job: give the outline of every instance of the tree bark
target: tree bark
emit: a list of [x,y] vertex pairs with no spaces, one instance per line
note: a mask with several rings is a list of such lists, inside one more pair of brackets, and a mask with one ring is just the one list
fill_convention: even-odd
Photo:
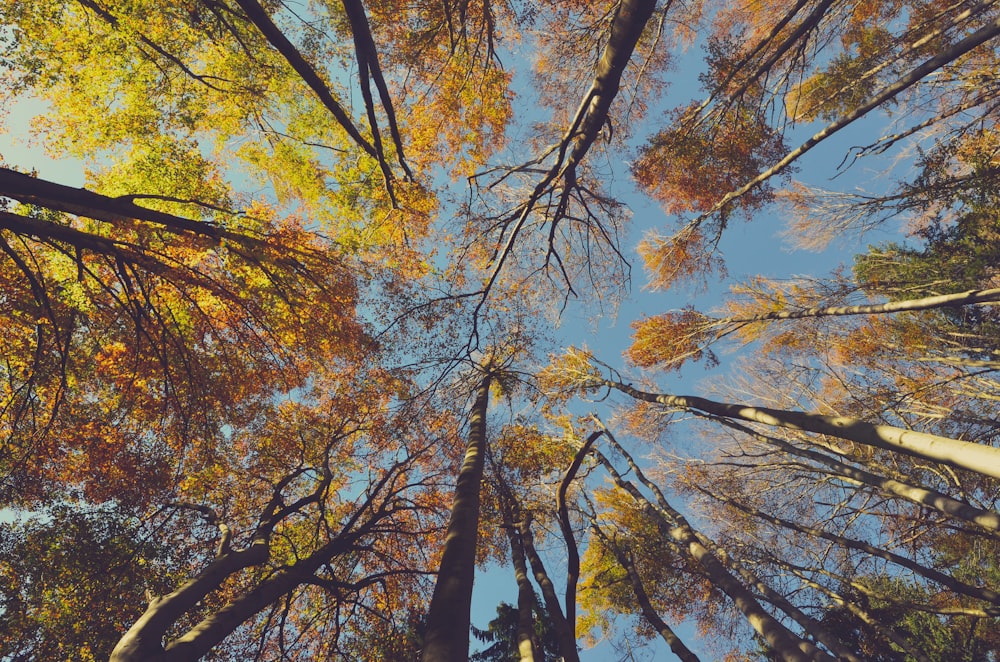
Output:
[[332,92],[315,68],[311,65],[280,29],[275,24],[262,5],[255,0],[235,0],[245,13],[248,21],[255,26],[266,39],[285,59],[312,90],[354,142],[369,155],[378,160],[380,164],[384,164],[384,158],[367,139],[363,137],[359,130],[354,124],[347,112],[334,97]]
[[683,662],[700,662],[699,658],[689,649],[670,627],[660,616],[652,604],[636,568],[628,553],[622,549],[602,531],[600,527],[594,522],[592,528],[597,536],[603,540],[623,568],[625,569],[643,616],[667,644],[673,653],[679,657]]
[[[217,590],[228,579],[246,568],[267,563],[270,558],[270,536],[276,525],[308,505],[320,501],[326,494],[332,474],[328,472],[313,492],[285,505],[281,490],[306,470],[300,470],[289,474],[277,484],[271,500],[262,513],[259,526],[248,547],[231,552],[229,528],[219,523],[222,535],[215,560],[172,593],[153,600],[144,613],[122,637],[112,651],[110,662],[187,662],[201,658],[249,619],[302,584],[316,579],[316,572],[335,557],[356,550],[358,541],[372,532],[392,511],[391,503],[376,504],[374,497],[398,475],[405,462],[399,462],[373,485],[357,510],[345,519],[340,533],[290,565],[279,568],[268,577],[206,616],[199,622],[164,645],[163,641],[167,632],[199,602]],[[366,580],[354,583],[355,587],[365,584]],[[203,512],[210,509],[193,506]]]
[[799,448],[785,441],[763,435],[734,421],[721,421],[726,425],[745,433],[762,442],[780,449],[790,454],[810,459],[828,467],[841,477],[848,480],[874,487],[886,495],[895,496],[932,509],[945,515],[977,525],[994,534],[1000,533],[1000,512],[982,509],[934,490],[885,477],[844,463],[817,451]]
[[803,582],[825,594],[837,604],[841,605],[860,620],[870,626],[877,632],[914,658],[918,662],[931,662],[927,656],[891,628],[884,625],[875,617],[862,607],[824,586],[799,575]]
[[464,460],[458,476],[453,505],[437,579],[428,612],[424,651],[422,657],[422,662],[460,662],[468,660],[471,604],[474,579],[480,508],[480,490],[484,468],[486,445],[486,430],[485,423],[492,373],[487,371],[478,385],[470,420],[469,440]]
[[652,503],[630,482],[626,481],[602,453],[595,451],[595,455],[607,469],[616,485],[632,496],[640,507],[660,521],[662,527],[681,549],[700,565],[711,582],[730,597],[751,626],[758,632],[770,648],[787,662],[812,662],[819,660],[826,662],[835,662],[834,658],[793,633],[763,608],[749,589],[736,579],[699,539],[695,531],[681,514],[672,508],[666,510]]
[[[537,643],[534,636],[534,620],[533,611],[537,600],[528,574],[526,558],[520,532],[517,527],[517,522],[521,515],[509,494],[509,488],[505,485],[500,488],[501,494],[500,500],[504,524],[511,550],[511,558],[518,590],[518,627],[517,634],[518,650],[521,662],[534,662],[535,659],[539,659]],[[498,477],[498,482],[504,479]]]
[[[560,179],[565,179],[560,196],[563,202],[559,206],[564,211],[569,195],[576,187],[577,169],[609,120],[609,109],[619,91],[622,76],[646,25],[656,9],[656,0],[622,0],[617,6],[608,34],[608,40],[596,67],[593,80],[564,135],[538,161],[544,160],[555,151],[557,159],[537,184],[520,209],[518,217],[498,253],[492,271],[483,290],[486,294],[491,290],[503,266],[512,252],[517,238],[539,200],[554,188]],[[550,220],[550,251],[554,232],[561,218],[557,217]]]
[[623,0],[618,6],[609,32],[608,41],[595,72],[595,77],[576,114],[572,125],[565,138],[567,146],[572,145],[562,169],[567,172],[580,163],[608,120],[610,107],[620,88],[621,78],[647,23],[655,12],[656,0]]
[[796,319],[832,316],[846,316],[872,314],[883,314],[941,308],[958,307],[983,303],[993,303],[1000,302],[1000,288],[979,290],[970,290],[962,292],[905,300],[888,302],[883,304],[862,304],[850,306],[818,306],[800,310],[778,311],[743,317],[721,318],[715,324],[725,323],[730,324],[774,320]]
[[259,540],[242,550],[230,552],[219,557],[197,575],[169,594],[153,600],[143,614],[127,631],[112,650],[109,662],[134,662],[164,658],[163,638],[167,630],[200,600],[218,588],[227,578],[245,568],[265,563],[269,556],[267,540]]
[[[171,594],[152,602],[147,610],[122,638],[111,653],[110,662],[188,662],[201,658],[250,618],[301,584],[332,558],[348,549],[351,542],[359,536],[355,533],[345,539],[340,537],[329,542],[307,557],[276,573],[250,590],[209,615],[182,635],[163,646],[162,642],[165,632],[198,601],[213,591],[228,577],[240,569],[265,562],[267,550],[254,547],[230,555],[241,562],[224,557],[211,565],[202,573]],[[244,559],[238,556],[250,552]]]
[[[55,183],[6,168],[0,167],[0,197],[6,197],[23,203],[115,224],[131,220],[140,220],[155,224],[174,234],[188,233],[209,239],[214,243],[220,243],[223,239],[250,246],[260,244],[260,240],[228,230],[213,224],[181,217],[140,206],[134,202],[147,196],[138,195],[111,197],[81,188],[77,188]],[[45,228],[91,237],[88,233],[36,219],[27,219],[36,223],[31,227],[42,239],[51,236]],[[64,236],[54,235],[53,239],[66,240]],[[109,245],[116,243],[109,239],[104,239]],[[163,199],[156,196],[148,196],[152,199]],[[15,218],[26,218],[11,214]]]
[[567,548],[567,572],[565,602],[566,625],[569,630],[568,636],[576,641],[576,597],[577,587],[580,571],[580,556],[571,525],[566,497],[569,486],[575,478],[584,459],[597,439],[604,432],[600,430],[591,434],[576,453],[557,490],[557,508],[559,516],[560,526]]
[[541,590],[548,614],[554,628],[562,657],[565,662],[580,662],[575,637],[565,617],[553,584],[535,548],[531,531],[529,519],[521,519],[521,535],[526,555],[530,564],[535,578]]
[[848,417],[826,415],[718,402],[695,396],[647,393],[622,383],[603,379],[603,384],[642,401],[658,403],[671,407],[699,411],[725,418],[743,420],[772,426],[823,434],[894,452],[899,452],[925,460],[931,460],[1000,480],[1000,448],[993,447],[885,425],[874,424]]

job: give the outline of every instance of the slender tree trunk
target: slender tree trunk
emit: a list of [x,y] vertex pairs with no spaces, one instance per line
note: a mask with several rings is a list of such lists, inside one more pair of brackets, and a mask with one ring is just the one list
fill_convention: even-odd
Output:
[[718,402],[695,396],[647,393],[620,382],[602,380],[605,385],[623,392],[638,400],[663,404],[667,406],[703,412],[725,418],[743,420],[772,426],[823,434],[894,452],[899,452],[925,460],[930,460],[995,478],[1000,479],[1000,448],[884,425],[874,424],[848,417],[826,415]]
[[842,478],[876,488],[884,494],[898,497],[935,510],[945,515],[977,525],[994,534],[1000,533],[1000,513],[982,509],[934,490],[895,480],[846,464],[817,451],[799,448],[783,440],[763,435],[736,422],[723,420],[722,423],[751,436],[758,441],[780,449],[790,454],[810,459],[828,467]]
[[807,526],[774,516],[733,500],[715,495],[710,495],[728,505],[763,520],[790,530],[833,542],[846,548],[864,552],[908,569],[925,578],[940,584],[958,593],[1000,606],[1000,593],[988,588],[982,588],[967,584],[937,570],[927,567],[908,558],[865,542],[852,539],[817,528]]
[[255,26],[268,41],[285,59],[295,70],[301,78],[312,90],[354,142],[369,155],[379,160],[380,164],[384,163],[384,159],[355,125],[347,112],[334,97],[333,93],[317,71],[279,28],[275,24],[263,6],[256,0],[235,0],[246,14],[247,20]]
[[171,593],[153,600],[144,613],[121,638],[111,653],[111,662],[188,662],[202,657],[255,615],[304,583],[317,580],[314,574],[335,557],[356,549],[358,541],[371,533],[391,512],[387,501],[376,506],[375,497],[399,474],[396,466],[370,487],[368,495],[355,512],[344,520],[342,532],[290,566],[282,567],[240,595],[228,601],[164,645],[166,635],[196,604],[216,591],[227,579],[248,568],[268,562],[270,556],[269,539],[275,525],[302,508],[323,498],[329,486],[330,473],[313,492],[288,505],[282,499],[282,490],[301,473],[291,473],[277,485],[271,501],[262,514],[260,525],[251,544],[242,550],[229,550],[229,529],[220,525],[223,534],[215,561]]
[[[516,523],[519,518],[515,510],[519,511],[512,502],[511,498],[500,497],[505,528],[510,546],[512,563],[518,590],[518,628],[517,632],[518,650],[521,662],[533,662],[540,657],[538,653],[538,646],[534,636],[534,619],[533,612],[536,601],[536,596],[529,577],[523,543]],[[508,486],[502,486],[501,493],[509,491]],[[498,476],[498,481],[504,480]]]
[[[494,261],[493,270],[484,288],[484,292],[489,292],[514,248],[514,244],[535,206],[560,179],[565,179],[561,194],[564,204],[576,186],[577,170],[605,126],[610,126],[609,110],[620,89],[622,75],[631,60],[635,48],[648,22],[656,10],[656,0],[621,0],[616,7],[602,55],[595,68],[593,79],[564,135],[541,159],[555,152],[556,160],[535,187],[518,214],[518,218]],[[560,219],[556,218],[552,225],[552,232]]]
[[564,140],[572,145],[563,168],[575,168],[582,160],[607,122],[610,107],[619,90],[621,78],[647,23],[655,12],[656,0],[623,0],[618,6],[609,32],[607,44],[595,71],[595,77],[576,114],[573,123]]
[[474,578],[480,507],[480,490],[484,468],[486,445],[486,430],[485,423],[492,373],[488,371],[478,386],[470,420],[469,440],[463,464],[459,473],[444,549],[428,614],[422,662],[462,662],[468,660],[470,627],[470,613]]
[[670,627],[660,616],[652,604],[636,568],[633,562],[626,551],[621,548],[603,532],[597,523],[593,521],[592,528],[596,535],[602,539],[618,561],[621,566],[625,569],[643,616],[667,644],[673,653],[679,657],[683,662],[700,662],[699,658],[689,649]]
[[566,625],[569,630],[568,634],[575,642],[576,636],[576,594],[580,571],[580,558],[577,544],[574,536],[567,503],[567,492],[586,456],[604,430],[600,430],[591,434],[576,453],[557,490],[557,507],[560,525],[567,548],[567,570],[565,604]]
[[541,589],[547,612],[554,628],[562,657],[565,662],[579,662],[579,656],[577,651],[576,640],[567,622],[553,584],[535,548],[530,527],[530,519],[524,518],[521,523],[521,536],[524,546],[525,552],[531,566],[536,581]]
[[826,662],[835,662],[834,658],[796,635],[764,609],[750,590],[727,570],[724,564],[704,546],[689,523],[676,510],[659,507],[651,502],[630,482],[626,481],[602,453],[595,451],[595,455],[610,473],[615,484],[632,496],[640,507],[660,521],[662,527],[677,544],[694,560],[699,564],[712,584],[728,595],[746,618],[749,624],[757,631],[772,650],[787,662],[812,662],[819,660]]
[[518,533],[511,529],[510,533],[512,544],[512,557],[518,589],[518,628],[517,632],[518,650],[521,662],[533,662],[540,658],[534,634],[534,608],[536,600],[527,572],[527,566],[522,545]]
[[718,320],[716,324],[725,323],[729,324],[762,321],[810,318],[833,316],[842,316],[882,314],[943,308],[952,308],[975,304],[1000,302],[1000,287],[990,289],[974,290],[907,300],[889,302],[882,304],[862,304],[850,306],[819,306],[800,310],[780,311],[742,317],[725,318]]
[[704,546],[729,569],[736,573],[749,586],[756,589],[765,601],[787,614],[792,620],[799,624],[807,635],[820,642],[836,655],[838,661],[849,662],[862,662],[860,658],[830,631],[815,619],[806,614],[782,595],[773,589],[743,563],[702,533],[695,531],[695,535]]

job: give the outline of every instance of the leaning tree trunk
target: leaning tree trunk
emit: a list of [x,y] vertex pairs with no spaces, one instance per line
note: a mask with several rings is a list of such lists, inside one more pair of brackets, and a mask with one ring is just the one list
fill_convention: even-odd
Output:
[[631,496],[642,510],[658,520],[663,530],[668,533],[678,548],[699,565],[712,585],[727,594],[772,651],[786,662],[834,662],[834,658],[798,636],[764,609],[751,591],[725,567],[723,563],[702,543],[695,531],[681,514],[669,507],[668,503],[655,504],[641,494],[634,484],[624,479],[611,462],[599,451],[594,450],[594,456],[609,472],[614,483]]
[[881,304],[864,304],[845,306],[819,306],[798,310],[785,310],[741,317],[732,317],[720,319],[717,323],[735,324],[761,321],[782,320],[839,316],[868,315],[962,307],[976,304],[1000,302],[1000,287],[991,289],[971,290],[955,293],[898,301],[893,301]]
[[657,632],[670,648],[672,652],[684,662],[700,662],[699,658],[690,650],[663,619],[659,615],[651,601],[636,567],[628,552],[624,550],[603,531],[595,520],[591,525],[592,530],[615,557],[619,564],[626,572],[642,614],[651,627]]
[[485,421],[492,373],[487,372],[478,387],[470,421],[469,440],[463,464],[459,473],[444,549],[428,614],[422,662],[462,662],[468,660],[471,604],[475,565],[480,507],[480,488],[483,474],[486,445]]
[[826,415],[718,402],[694,396],[648,393],[614,380],[603,380],[604,385],[622,392],[638,400],[709,414],[727,419],[735,419],[790,429],[813,432],[855,442],[884,450],[899,452],[924,460],[931,460],[1000,480],[1000,448],[886,425],[874,424],[850,417]]

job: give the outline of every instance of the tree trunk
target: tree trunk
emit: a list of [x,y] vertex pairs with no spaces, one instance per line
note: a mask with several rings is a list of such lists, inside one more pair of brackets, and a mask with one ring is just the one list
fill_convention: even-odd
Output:
[[265,540],[258,540],[243,550],[230,552],[216,559],[197,575],[169,594],[153,600],[142,615],[128,630],[117,643],[110,656],[110,662],[137,662],[165,657],[163,639],[168,629],[172,626],[200,600],[216,590],[226,579],[243,569],[266,562],[270,553]]
[[263,6],[256,0],[235,0],[245,13],[247,20],[255,26],[267,40],[295,70],[355,143],[369,155],[379,160],[380,164],[384,164],[384,158],[354,124],[348,113],[335,98],[331,90],[318,72],[275,24]]
[[684,662],[700,662],[699,658],[689,649],[670,627],[660,616],[652,604],[636,568],[627,552],[623,550],[602,531],[595,521],[591,526],[597,536],[603,540],[623,568],[625,569],[643,616],[669,646],[672,652]]
[[730,324],[762,321],[813,318],[833,316],[871,315],[945,308],[951,308],[984,303],[1000,303],[1000,287],[990,289],[976,290],[877,304],[862,304],[850,306],[821,306],[798,310],[777,311],[744,317],[725,318],[718,320],[716,324],[725,323]]
[[547,573],[534,545],[530,527],[530,520],[524,518],[521,523],[521,535],[525,551],[537,583],[541,589],[546,608],[555,631],[561,654],[564,662],[579,662],[575,636],[572,630],[567,622],[553,584]]
[[164,634],[198,601],[217,589],[221,582],[239,570],[267,561],[267,548],[259,544],[241,552],[236,552],[214,562],[207,569],[172,593],[152,602],[146,611],[126,633],[112,651],[110,662],[185,662],[200,659],[250,618],[300,585],[333,557],[346,551],[358,534],[352,534],[343,538],[338,536],[307,557],[277,572],[248,591],[207,616],[184,633],[163,646]]
[[487,372],[478,386],[470,420],[469,440],[463,464],[459,473],[444,549],[428,614],[422,662],[460,662],[468,660],[472,591],[474,579],[480,508],[480,488],[482,480],[486,447],[486,430],[485,423],[492,373]]
[[884,425],[874,424],[848,417],[825,415],[717,402],[700,397],[647,393],[613,380],[602,380],[605,385],[623,392],[638,400],[659,403],[667,406],[704,412],[725,418],[743,420],[772,426],[818,433],[890,451],[899,452],[925,460],[931,460],[1000,480],[1000,448]]
[[[537,600],[529,578],[524,548],[517,525],[519,510],[512,502],[512,498],[500,496],[504,524],[511,550],[511,558],[518,590],[518,627],[517,634],[518,650],[521,662],[533,662],[539,658],[537,643],[534,639],[534,620],[533,611]],[[506,485],[500,488],[502,494],[509,491]],[[504,479],[498,477],[498,482]]]
[[894,631],[891,627],[886,626],[870,613],[852,601],[831,590],[831,589],[800,575],[803,582],[825,594],[832,599],[834,603],[843,607],[860,620],[870,626],[887,640],[892,642],[918,662],[931,662],[929,658],[907,640]]
[[932,509],[945,515],[977,525],[994,534],[1000,533],[1000,513],[979,508],[967,502],[953,498],[938,491],[888,478],[844,463],[817,451],[799,448],[783,440],[763,435],[738,423],[730,421],[720,421],[726,425],[749,435],[758,441],[777,448],[796,456],[810,459],[828,467],[837,475],[847,480],[874,487],[886,495],[895,496]]
[[615,484],[632,496],[640,507],[660,521],[663,530],[694,560],[699,564],[712,584],[728,595],[753,628],[757,631],[772,650],[787,662],[813,662],[818,659],[827,662],[835,662],[834,658],[796,635],[764,609],[750,590],[731,573],[700,541],[695,531],[681,514],[674,509],[665,510],[652,503],[630,482],[626,481],[602,453],[595,451],[595,455],[608,470]]
[[565,618],[569,637],[576,641],[576,597],[577,587],[580,571],[580,558],[577,544],[574,537],[567,504],[567,491],[590,449],[604,430],[600,430],[591,434],[578,450],[570,466],[564,475],[557,490],[557,507],[561,529],[567,548],[567,572],[565,602]]

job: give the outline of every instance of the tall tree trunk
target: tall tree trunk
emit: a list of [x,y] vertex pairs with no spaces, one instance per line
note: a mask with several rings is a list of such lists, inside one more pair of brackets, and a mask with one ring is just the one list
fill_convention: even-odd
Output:
[[173,625],[198,602],[213,592],[229,577],[246,568],[265,563],[269,556],[269,548],[266,540],[255,540],[248,548],[223,554],[202,571],[169,594],[154,599],[142,615],[128,630],[117,643],[111,654],[111,662],[130,662],[166,658],[163,640],[168,628]]
[[925,460],[934,461],[995,478],[1000,479],[1000,448],[884,425],[870,423],[849,417],[826,415],[718,402],[695,396],[647,393],[622,383],[603,379],[604,385],[621,391],[636,399],[678,408],[702,412],[725,418],[754,422],[772,426],[823,434],[890,451],[899,452]]
[[535,548],[530,526],[530,518],[525,517],[520,524],[521,536],[525,551],[537,583],[541,589],[546,608],[555,631],[561,654],[564,662],[579,662],[575,636],[565,617],[553,583],[550,578]]
[[[622,0],[617,6],[609,29],[604,49],[595,69],[593,79],[563,137],[544,154],[540,160],[555,152],[556,158],[520,209],[518,216],[495,260],[492,272],[484,288],[484,292],[489,292],[513,250],[515,241],[538,202],[554,190],[561,188],[561,201],[557,206],[560,210],[551,221],[553,231],[563,216],[571,194],[576,188],[577,170],[606,125],[610,126],[610,108],[620,89],[621,79],[648,22],[656,10],[656,0]],[[550,233],[550,251],[553,237]],[[562,185],[558,186],[560,180],[565,180]]]
[[[145,612],[125,634],[111,653],[110,662],[184,662],[200,659],[249,619],[308,580],[317,570],[334,557],[347,551],[358,536],[353,533],[344,537],[338,537],[319,548],[314,553],[279,571],[208,615],[181,635],[162,645],[167,629],[175,625],[199,599],[206,597],[220,585],[222,581],[241,569],[267,561],[267,548],[257,545],[215,561],[207,569],[172,593],[152,602]],[[370,521],[364,528],[374,524]]]
[[614,555],[620,565],[625,569],[643,616],[669,646],[672,652],[684,662],[700,662],[699,658],[690,650],[663,619],[659,615],[652,603],[647,593],[637,570],[627,551],[623,549],[605,533],[595,521],[591,525],[592,529]]
[[510,546],[512,563],[515,573],[515,578],[518,589],[518,625],[517,634],[518,650],[521,662],[532,662],[541,658],[534,635],[534,607],[536,603],[536,596],[528,574],[526,558],[520,532],[518,528],[518,521],[523,516],[502,476],[498,475],[497,480],[500,493],[500,504],[504,525]]
[[428,614],[422,662],[460,662],[468,660],[470,625],[470,614],[474,577],[480,508],[480,488],[482,480],[486,447],[486,430],[485,423],[492,372],[486,372],[478,386],[470,420],[469,440],[463,464],[459,473],[444,549]]
[[536,597],[528,576],[524,552],[519,533],[511,527],[508,531],[511,544],[512,558],[518,590],[518,625],[517,636],[518,650],[521,662],[534,662],[542,659],[538,651],[538,646],[534,636],[534,608],[536,601]]
[[667,504],[654,504],[639,491],[634,484],[624,479],[611,462],[600,451],[594,451],[595,456],[609,472],[615,484],[634,498],[638,506],[658,520],[662,528],[689,557],[699,564],[712,584],[728,595],[750,624],[761,636],[770,648],[786,662],[813,662],[818,659],[827,662],[834,662],[834,658],[798,636],[767,612],[748,588],[738,579],[703,545],[696,532],[682,515]]

